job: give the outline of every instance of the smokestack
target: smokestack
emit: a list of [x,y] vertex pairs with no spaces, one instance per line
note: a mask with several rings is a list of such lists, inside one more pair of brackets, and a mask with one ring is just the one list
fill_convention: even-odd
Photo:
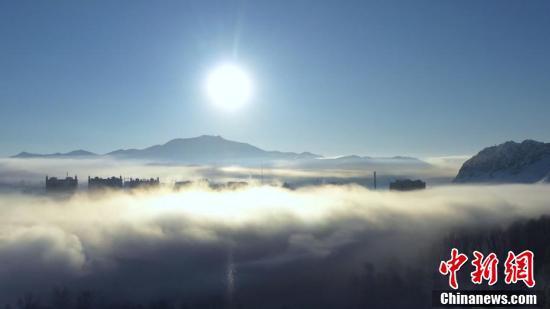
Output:
[[377,187],[377,178],[376,171],[374,171],[374,188],[376,191]]
[[261,184],[262,186],[264,182],[263,169],[263,161],[261,164]]

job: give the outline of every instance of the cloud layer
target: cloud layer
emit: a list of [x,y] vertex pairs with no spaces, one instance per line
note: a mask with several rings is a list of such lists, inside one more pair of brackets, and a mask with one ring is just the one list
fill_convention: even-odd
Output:
[[350,279],[362,271],[365,264],[384,265],[391,261],[412,265],[454,229],[506,225],[521,218],[534,218],[548,213],[549,187],[542,185],[464,186],[443,186],[418,192],[402,193],[369,190],[362,187],[351,186],[312,186],[293,191],[271,186],[254,186],[232,191],[213,191],[205,187],[193,186],[179,192],[164,190],[146,192],[90,194],[83,192],[68,198],[6,193],[0,196],[0,302],[11,302],[28,290],[41,296],[48,294],[53,286],[68,286],[75,289],[92,290],[107,299],[131,299],[144,300],[161,297],[172,299],[210,299],[218,297],[228,301],[239,299],[258,304],[267,299],[280,300],[283,296],[306,302],[315,289],[328,289],[324,301],[338,303],[342,291],[348,290]]

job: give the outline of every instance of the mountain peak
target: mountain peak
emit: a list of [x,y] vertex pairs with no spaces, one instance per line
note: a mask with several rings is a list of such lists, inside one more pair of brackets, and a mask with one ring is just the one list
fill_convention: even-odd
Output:
[[164,145],[171,144],[175,144],[184,142],[197,141],[210,141],[214,142],[219,141],[229,141],[218,135],[217,136],[211,135],[200,135],[200,136],[188,138],[175,138],[165,143]]
[[95,153],[81,149],[78,149],[64,154],[62,155],[75,156],[91,156],[96,155]]
[[21,152],[15,155],[11,156],[11,158],[26,158],[33,157],[34,155],[34,154],[24,151]]
[[464,163],[455,179],[455,182],[507,182],[530,183],[539,181],[547,177],[550,172],[550,143],[545,143],[532,140],[525,140],[521,143],[510,141],[494,146],[488,147],[482,150],[476,155]]
[[218,135],[202,135],[196,138],[201,139],[212,139],[225,140],[222,136]]
[[284,153],[280,152],[266,151],[250,144],[228,140],[219,135],[201,135],[201,136],[189,138],[175,138],[163,144],[153,146],[143,149],[118,150],[107,154],[119,158],[162,161],[167,162],[192,163],[195,164],[204,163],[209,164],[213,163],[220,164],[243,164],[277,160],[292,160],[308,158],[314,154]]

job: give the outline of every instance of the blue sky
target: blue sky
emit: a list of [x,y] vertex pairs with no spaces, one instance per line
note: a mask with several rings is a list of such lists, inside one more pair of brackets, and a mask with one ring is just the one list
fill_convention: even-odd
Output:
[[[550,2],[542,0],[448,1],[94,1],[3,1],[0,6],[0,155],[5,156],[24,150],[34,152],[66,151],[81,148],[101,153],[119,148],[142,147],[165,142],[173,138],[212,134],[250,143],[264,148],[288,151],[310,151],[323,154],[402,155],[431,156],[475,153],[483,147],[511,140],[535,139],[550,142]],[[203,89],[205,74],[220,62],[237,62],[251,73],[256,87],[254,98],[247,107],[231,113],[217,109],[209,103]]]

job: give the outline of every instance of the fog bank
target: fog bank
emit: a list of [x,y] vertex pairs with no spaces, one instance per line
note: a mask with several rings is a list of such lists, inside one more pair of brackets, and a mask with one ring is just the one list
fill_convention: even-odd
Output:
[[[68,286],[78,290],[92,290],[106,299],[148,299],[161,297],[171,299],[196,299],[221,297],[227,301],[244,297],[251,303],[262,301],[250,295],[282,295],[307,299],[308,291],[318,288],[329,288],[335,293],[326,293],[326,302],[338,303],[339,291],[349,289],[349,279],[360,273],[366,263],[385,265],[390,261],[405,265],[414,265],[452,230],[504,226],[519,219],[535,218],[549,213],[550,187],[546,185],[444,186],[416,192],[402,193],[369,190],[359,186],[311,186],[292,191],[270,186],[254,186],[232,191],[213,191],[205,187],[193,186],[179,192],[163,190],[145,192],[92,194],[82,192],[67,198],[12,193],[0,194],[0,302],[11,302],[27,291],[46,296],[54,286]],[[425,265],[429,270],[437,265]]]

